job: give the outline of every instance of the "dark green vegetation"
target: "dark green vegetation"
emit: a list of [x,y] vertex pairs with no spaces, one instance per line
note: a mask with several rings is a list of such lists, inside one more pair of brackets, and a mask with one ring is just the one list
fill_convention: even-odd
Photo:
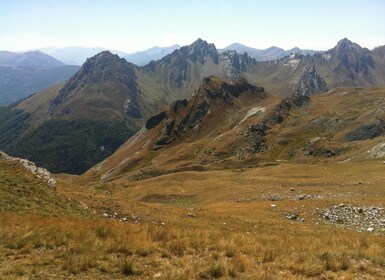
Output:
[[5,152],[11,152],[14,156],[25,157],[56,173],[69,173],[80,174],[84,172],[88,169],[108,156],[120,146],[131,134],[126,125],[123,121],[111,123],[101,121],[81,120],[59,120],[51,119],[44,123],[35,130],[27,132],[21,137],[17,136],[23,128],[21,125],[22,121],[29,118],[28,114],[23,114],[18,111],[12,112],[11,118],[5,120],[4,108],[0,114],[0,120],[4,121],[4,131],[0,132],[0,141]]

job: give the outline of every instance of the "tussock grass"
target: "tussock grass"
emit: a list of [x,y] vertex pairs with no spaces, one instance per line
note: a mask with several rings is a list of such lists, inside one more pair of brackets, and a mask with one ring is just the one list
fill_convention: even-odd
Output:
[[[70,279],[211,279],[355,279],[385,279],[385,240],[383,236],[377,236],[324,224],[316,209],[343,203],[374,205],[384,205],[383,164],[375,161],[359,164],[314,166],[287,164],[243,171],[216,171],[167,175],[154,179],[145,180],[140,183],[127,183],[127,187],[114,186],[109,194],[93,188],[82,188],[71,185],[59,185],[57,193],[39,186],[40,182],[31,177],[20,178],[9,170],[4,173],[2,194],[10,195],[24,210],[11,211],[7,208],[0,208],[0,279]],[[173,199],[195,197],[194,206],[163,203],[165,201],[143,202],[141,198],[153,193],[156,187],[160,193],[169,193]],[[332,195],[323,199],[284,199],[274,202],[277,207],[271,207],[272,202],[264,199],[268,193],[286,196],[295,196],[301,193],[317,195],[326,193]],[[305,217],[305,222],[293,221],[286,218],[286,214],[293,212]],[[103,212],[117,213],[118,219],[101,218]],[[88,209],[83,215],[78,205],[88,205]],[[138,217],[138,224],[131,223],[131,213]],[[236,202],[236,198],[253,198],[244,202]],[[0,201],[8,205],[7,197],[0,197]],[[126,222],[118,222],[119,217],[127,217]],[[97,213],[88,216],[94,209]]]
[[[220,230],[185,229],[169,227],[138,225],[101,220],[85,220],[67,217],[48,217],[2,213],[0,217],[0,249],[3,257],[3,264],[0,270],[0,277],[18,277],[31,274],[33,269],[37,277],[43,278],[47,271],[62,275],[64,280],[67,275],[76,275],[90,279],[98,279],[107,274],[116,279],[128,276],[140,279],[209,279],[227,278],[244,279],[298,279],[327,275],[331,278],[349,277],[353,275],[363,275],[375,279],[385,278],[385,238],[358,234],[345,235],[345,231],[331,235],[312,233],[299,236],[289,234],[282,239],[279,233],[245,235],[241,233],[228,233],[224,235]],[[44,263],[44,270],[37,269]],[[25,265],[26,257],[29,263]]]
[[38,178],[15,161],[0,160],[0,211],[15,212],[23,213],[23,212],[43,214],[44,215],[57,215],[92,216],[92,214],[89,210],[84,208],[80,203],[62,196],[56,191],[50,188],[43,180]]

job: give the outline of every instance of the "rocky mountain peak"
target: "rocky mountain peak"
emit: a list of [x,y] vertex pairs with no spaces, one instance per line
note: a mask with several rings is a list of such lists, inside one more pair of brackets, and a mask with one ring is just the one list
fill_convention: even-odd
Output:
[[289,50],[287,51],[291,53],[296,53],[301,52],[301,49],[299,47],[295,47]]
[[72,84],[76,81],[92,82],[94,83],[99,82],[103,82],[109,80],[118,80],[122,82],[128,82],[130,81],[125,81],[129,75],[129,77],[135,76],[134,70],[134,66],[118,56],[108,51],[104,51],[92,57],[87,59],[79,71],[69,80],[67,84]]
[[354,75],[353,73],[361,73],[367,75],[370,68],[374,68],[374,63],[371,52],[367,49],[363,48],[359,45],[351,41],[346,38],[340,40],[334,48],[329,50],[325,53],[331,60],[337,62],[337,66],[334,68],[334,72],[338,74],[345,72],[347,72],[350,78],[353,79]]
[[109,51],[103,51],[90,58],[88,58],[79,71],[80,73],[85,74],[89,74],[90,69],[94,73],[96,73],[96,71],[104,71],[104,72],[113,70],[114,71],[119,70],[119,68],[126,68],[128,63],[123,59],[122,59],[117,55],[113,54]]
[[197,40],[190,45],[182,48],[181,50],[187,55],[189,59],[193,61],[193,62],[198,61],[202,64],[204,64],[207,58],[211,57],[216,64],[218,63],[218,52],[214,44],[210,44],[206,42],[206,41],[199,38]]
[[351,52],[355,51],[356,52],[360,52],[364,49],[362,47],[355,43],[354,43],[346,38],[343,39],[339,41],[334,49],[339,53]]
[[136,76],[134,66],[118,56],[108,51],[104,51],[92,57],[87,59],[78,72],[67,81],[59,91],[59,95],[50,102],[50,106],[48,110],[48,115],[52,115],[59,104],[63,103],[63,100],[72,92],[80,90],[84,87],[91,84],[97,84],[109,82],[117,82],[123,84],[133,92],[136,92]]

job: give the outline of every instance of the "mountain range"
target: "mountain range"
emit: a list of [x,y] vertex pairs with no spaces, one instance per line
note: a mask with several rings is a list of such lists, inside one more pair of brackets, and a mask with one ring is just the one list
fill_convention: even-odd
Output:
[[130,54],[124,56],[124,57],[127,61],[137,65],[142,66],[148,63],[153,60],[158,60],[167,55],[171,53],[180,47],[180,46],[176,44],[169,47],[160,47],[156,46],[151,48],[144,51],[137,52]]
[[[371,51],[345,39],[339,41],[335,47],[325,52],[312,55],[295,53],[277,60],[260,62],[246,53],[240,54],[232,49],[220,53],[214,45],[199,39],[190,45],[179,48],[157,61],[152,61],[144,66],[137,66],[107,51],[102,52],[88,59],[76,74],[66,82],[47,89],[0,111],[0,148],[10,154],[27,158],[54,172],[82,173],[95,164],[114,153],[117,148],[144,126],[151,127],[167,118],[172,120],[177,113],[175,121],[163,127],[164,133],[156,147],[177,141],[179,137],[201,123],[207,114],[212,114],[222,106],[234,115],[234,119],[228,119],[223,117],[223,112],[213,117],[219,122],[223,118],[228,127],[233,127],[245,117],[245,110],[261,112],[254,108],[267,108],[268,116],[276,114],[272,124],[269,118],[243,131],[233,130],[246,136],[241,139],[234,138],[234,142],[250,140],[248,149],[255,153],[264,151],[261,146],[265,142],[266,126],[270,134],[283,115],[287,115],[290,108],[301,108],[309,102],[309,96],[318,95],[337,87],[380,87],[385,85],[384,46]],[[262,105],[257,105],[247,99],[237,98],[244,92],[253,92],[268,103]],[[164,110],[176,101],[186,99],[175,105],[188,115],[179,115],[179,109]],[[253,105],[231,107],[238,102]],[[208,131],[217,131],[213,125],[207,125]],[[382,126],[376,124],[374,129],[382,132]],[[214,97],[215,101],[205,102],[204,100]],[[231,155],[236,157],[239,153],[234,151]],[[218,77],[206,80],[210,76]],[[227,131],[221,128],[222,134]]]
[[304,55],[308,54],[312,55],[316,53],[320,53],[322,51],[307,50],[301,49],[297,47],[287,50],[274,46],[270,47],[266,49],[257,49],[245,46],[239,43],[235,43],[217,51],[221,52],[220,53],[233,50],[240,54],[247,53],[251,57],[259,61],[269,61],[279,59],[289,55],[293,53],[298,53]]
[[[291,54],[292,53],[311,54],[311,55],[322,51],[304,50],[297,47],[287,50],[273,46],[266,49],[257,49],[243,45],[239,43],[234,43],[222,49],[218,49],[218,52],[221,53],[230,50],[234,50],[241,54],[247,52],[250,57],[254,58],[258,61],[264,61],[275,60]],[[86,60],[88,58],[108,49],[99,47],[82,47],[70,47],[60,48],[54,47],[40,48],[41,51],[69,65],[82,65]],[[132,53],[128,53],[117,50],[108,50],[112,53],[116,54],[130,62],[139,66],[143,66],[153,60],[158,60],[171,53],[175,50],[180,48],[179,44],[175,44],[168,47],[163,47],[155,46],[146,50]]]

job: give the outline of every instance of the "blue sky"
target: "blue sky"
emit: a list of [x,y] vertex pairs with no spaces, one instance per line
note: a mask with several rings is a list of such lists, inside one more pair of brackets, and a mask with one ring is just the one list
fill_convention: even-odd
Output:
[[22,50],[46,47],[84,46],[89,47],[98,46],[130,52],[146,49],[156,45],[167,46],[177,43],[181,45],[189,44],[199,37],[215,44],[219,48],[237,42],[256,48],[266,48],[273,45],[288,49],[295,46],[321,50],[332,48],[340,38],[346,37],[362,46],[370,48],[385,44],[385,0],[320,0],[316,1],[306,0],[278,0],[274,1],[242,0],[223,1],[211,0],[174,0],[125,0],[103,0],[80,0],[76,1],[66,0],[0,0],[0,50]]

